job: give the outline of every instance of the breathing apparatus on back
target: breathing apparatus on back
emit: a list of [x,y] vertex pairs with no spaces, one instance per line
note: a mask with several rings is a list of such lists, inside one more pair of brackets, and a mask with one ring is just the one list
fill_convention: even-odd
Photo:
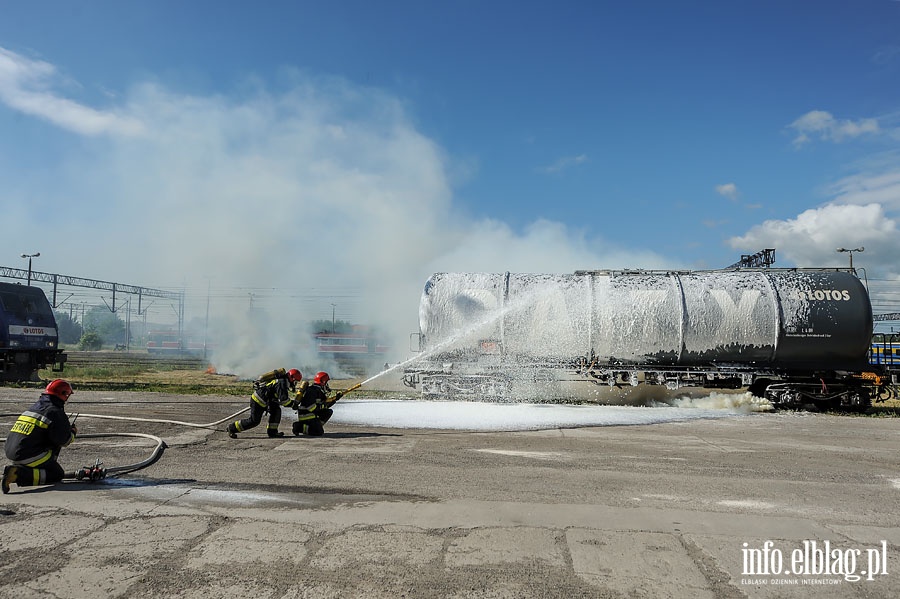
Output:
[[301,381],[303,377],[301,373],[298,369],[294,368],[287,370],[283,368],[278,368],[262,374],[253,382],[254,389],[258,389],[277,379],[287,379],[292,386]]

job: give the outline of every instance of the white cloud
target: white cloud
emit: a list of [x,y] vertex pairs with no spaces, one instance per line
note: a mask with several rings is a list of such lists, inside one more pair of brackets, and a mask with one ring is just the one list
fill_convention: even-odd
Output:
[[788,127],[795,130],[797,134],[793,141],[795,146],[801,146],[815,139],[823,141],[841,142],[851,138],[855,138],[867,134],[874,134],[880,131],[878,121],[872,118],[862,119],[856,121],[835,119],[833,115],[825,111],[814,110],[807,113],[791,123]]
[[875,64],[884,65],[889,65],[900,59],[900,46],[896,45],[885,45],[878,49],[873,56],[872,59]]
[[550,174],[562,172],[564,170],[588,162],[588,157],[584,154],[580,154],[580,155],[568,157],[561,157],[552,164],[548,166],[537,169],[541,172]]
[[55,94],[48,88],[59,78],[54,66],[46,62],[31,60],[0,48],[0,101],[21,112],[46,120],[60,127],[85,135],[113,134],[118,135],[137,135],[145,131],[142,123],[135,118],[89,108]]
[[[834,203],[863,204],[878,203],[890,210],[900,210],[900,167],[893,167],[875,173],[869,172],[859,173],[843,178],[830,186],[826,192],[834,196]],[[894,154],[895,159],[900,158]]]
[[731,248],[750,251],[755,248],[777,248],[779,255],[796,264],[804,267],[821,266],[844,266],[845,258],[836,254],[836,248],[865,246],[867,265],[879,265],[890,272],[896,272],[895,257],[897,242],[897,220],[886,215],[882,205],[875,203],[866,205],[832,204],[805,211],[793,219],[766,221],[750,229],[745,235],[729,239]]
[[723,184],[717,185],[715,189],[718,194],[730,200],[735,201],[739,198],[739,192],[736,184],[732,183]]
[[900,209],[900,172],[896,151],[869,156],[853,166],[858,172],[839,180],[825,190],[831,200],[824,205],[805,211],[793,218],[766,221],[753,227],[742,236],[731,238],[728,242],[731,247],[743,252],[756,251],[761,248],[776,248],[778,252],[778,266],[823,267],[845,267],[849,265],[849,254],[836,252],[836,248],[866,248],[862,254],[853,254],[853,264],[866,277],[874,309],[878,312],[895,311],[896,286],[884,282],[900,280],[900,264],[897,260],[898,216]]
[[723,219],[719,220],[711,219],[704,219],[700,222],[706,227],[712,229],[718,228],[728,224],[730,221]]

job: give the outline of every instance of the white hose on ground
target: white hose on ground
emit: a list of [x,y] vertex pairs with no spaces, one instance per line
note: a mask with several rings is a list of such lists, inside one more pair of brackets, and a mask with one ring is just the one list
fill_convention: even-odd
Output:
[[[77,435],[78,439],[122,436],[141,437],[155,440],[157,444],[150,457],[139,463],[105,469],[108,475],[117,475],[135,471],[149,466],[159,460],[167,446],[162,439],[153,435],[138,433],[94,433],[90,434]],[[198,428],[212,428],[217,431],[216,426],[228,421],[249,410],[249,406],[223,419],[207,424],[201,424],[163,419],[153,419],[133,417],[127,417],[81,413],[72,413],[73,420],[78,417],[146,422],[165,423]],[[17,417],[20,413],[3,413],[0,417]],[[77,471],[71,474],[67,473],[66,478],[76,478]],[[3,437],[0,441],[5,442],[7,438]]]
[[[157,443],[150,457],[138,463],[106,469],[107,475],[117,475],[135,471],[149,466],[159,460],[167,446],[163,439],[156,436],[142,433],[98,433],[94,434],[88,434],[78,435],[76,439],[95,438],[99,438],[121,436],[138,437],[150,439]],[[69,479],[76,478],[78,471],[71,473],[66,473],[64,479]],[[9,416],[9,414],[0,414],[1,417]],[[7,438],[3,437],[0,441],[5,442]]]
[[[146,438],[156,441],[157,444],[149,458],[137,463],[123,466],[106,468],[106,476],[124,474],[142,469],[151,465],[160,459],[167,446],[162,439],[153,435],[138,433],[97,433],[95,434],[86,434],[78,436],[79,439],[90,438],[116,437],[121,436]],[[71,473],[67,473],[65,479],[77,478],[78,471]]]
[[212,428],[216,430],[215,427],[232,419],[249,410],[249,406],[225,418],[211,423],[205,424],[187,423],[187,422],[163,419],[154,419],[93,414],[83,413],[76,413],[72,414],[72,418],[79,417],[119,420],[123,420],[143,422],[166,423],[198,428]]
[[[78,417],[134,421],[143,422],[166,423],[198,428],[214,428],[219,425],[232,419],[249,410],[249,406],[231,415],[217,421],[206,424],[189,423],[181,421],[162,419],[153,419],[133,417],[128,417],[82,413],[74,413],[70,415],[73,420]],[[0,417],[16,417],[20,415],[19,413],[2,413]]]

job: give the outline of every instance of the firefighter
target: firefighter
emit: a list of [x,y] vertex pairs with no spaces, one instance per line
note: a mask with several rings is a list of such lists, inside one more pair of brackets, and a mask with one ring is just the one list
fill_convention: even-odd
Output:
[[327,395],[330,391],[328,384],[330,377],[327,373],[319,371],[315,376],[312,383],[308,386],[297,404],[297,421],[292,424],[292,431],[295,436],[305,435],[312,436],[320,436],[324,434],[324,425],[334,413],[330,407],[343,396],[343,392],[338,392],[330,400]]
[[246,431],[255,427],[260,423],[264,412],[268,411],[269,415],[267,430],[267,435],[272,438],[285,436],[283,432],[278,431],[281,418],[282,406],[293,407],[303,392],[298,393],[297,386],[302,380],[302,373],[296,369],[287,370],[277,369],[260,377],[254,384],[254,391],[251,395],[250,404],[250,412],[247,418],[229,424],[227,430],[231,438],[237,438],[237,433]]
[[20,416],[13,425],[5,443],[6,457],[14,463],[4,468],[2,479],[2,493],[9,493],[11,483],[15,483],[21,487],[56,483],[64,478],[64,470],[57,461],[61,449],[69,445],[76,437],[77,427],[70,423],[64,409],[67,400],[74,392],[70,383],[62,379],[56,379],[49,383],[36,403]]

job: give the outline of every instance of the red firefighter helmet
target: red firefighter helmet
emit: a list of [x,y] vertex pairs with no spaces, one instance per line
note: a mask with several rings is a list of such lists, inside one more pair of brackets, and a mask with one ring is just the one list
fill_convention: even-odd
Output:
[[300,371],[295,368],[291,368],[287,373],[287,377],[290,382],[296,383],[302,381],[302,375]]
[[45,393],[55,396],[65,401],[75,392],[70,384],[70,383],[62,379],[57,379],[50,382],[45,389]]
[[328,373],[320,371],[315,375],[314,379],[314,383],[318,385],[323,385],[327,384],[330,379]]

